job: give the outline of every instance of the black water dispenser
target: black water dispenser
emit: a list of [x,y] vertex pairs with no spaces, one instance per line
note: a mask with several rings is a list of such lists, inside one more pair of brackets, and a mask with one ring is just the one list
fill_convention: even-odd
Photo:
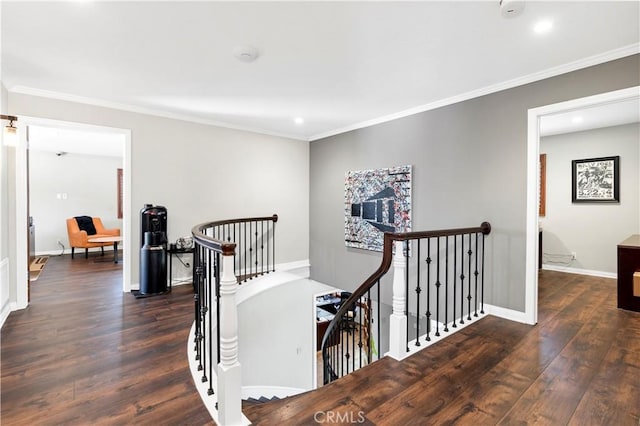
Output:
[[167,209],[162,206],[155,206],[148,203],[140,210],[141,234],[140,265],[140,295],[148,295],[161,294],[167,291],[167,217]]

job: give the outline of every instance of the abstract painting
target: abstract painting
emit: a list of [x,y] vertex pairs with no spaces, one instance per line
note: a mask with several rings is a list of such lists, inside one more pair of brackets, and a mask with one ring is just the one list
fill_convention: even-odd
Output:
[[411,165],[406,165],[382,169],[347,172],[345,176],[345,240],[346,246],[376,251],[383,251],[383,232],[407,232],[411,230]]

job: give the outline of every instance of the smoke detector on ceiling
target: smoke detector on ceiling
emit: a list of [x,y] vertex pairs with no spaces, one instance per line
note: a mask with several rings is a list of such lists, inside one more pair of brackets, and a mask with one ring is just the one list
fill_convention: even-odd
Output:
[[504,18],[510,18],[518,16],[522,13],[525,7],[525,1],[519,0],[500,0],[501,13]]
[[252,46],[242,45],[243,46],[238,46],[234,48],[233,53],[235,57],[239,60],[243,62],[251,62],[255,61],[258,57],[259,53],[258,49]]

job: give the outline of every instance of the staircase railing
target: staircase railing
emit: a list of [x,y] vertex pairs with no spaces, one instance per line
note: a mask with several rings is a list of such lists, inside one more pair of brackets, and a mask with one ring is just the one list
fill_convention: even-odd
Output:
[[[484,314],[484,274],[485,236],[490,233],[491,225],[484,221],[479,227],[404,233],[384,233],[383,259],[378,269],[342,303],[335,316],[327,328],[322,343],[324,381],[325,385],[380,358],[384,348],[388,350],[388,355],[400,360],[416,349],[431,344],[446,335],[453,333]],[[391,301],[383,279],[393,263],[394,267]],[[388,335],[381,331],[381,323],[388,324]]]
[[[191,230],[195,245],[194,260],[194,309],[195,323],[194,346],[193,350],[198,370],[202,372],[201,382],[208,383],[207,394],[217,396],[218,420],[220,424],[240,424],[242,420],[241,405],[241,372],[238,360],[238,325],[235,295],[239,284],[260,275],[266,274],[275,270],[275,227],[278,217],[274,215],[269,217],[243,218],[211,222],[197,225]],[[212,378],[217,377],[216,384]]]

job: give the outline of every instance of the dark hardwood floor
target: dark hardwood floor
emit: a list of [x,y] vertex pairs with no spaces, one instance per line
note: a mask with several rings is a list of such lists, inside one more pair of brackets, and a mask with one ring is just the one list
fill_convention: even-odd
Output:
[[[90,253],[89,260],[79,255],[73,260],[68,256],[50,258],[38,279],[31,286],[31,305],[25,310],[11,313],[1,331],[1,400],[0,423],[4,425],[57,425],[124,424],[195,425],[213,424],[195,389],[188,368],[186,339],[193,320],[193,295],[189,285],[174,287],[172,294],[140,299],[122,293],[122,263],[117,265],[112,262],[95,263],[97,253]],[[112,259],[108,252],[104,258]]]
[[[245,413],[257,425],[351,424],[402,425],[458,424],[463,425],[640,425],[640,314],[617,310],[615,280],[542,271],[540,280],[538,325],[533,327],[492,317],[488,317],[401,363],[385,358],[320,390],[265,404],[247,405]],[[121,292],[121,265],[94,262],[95,257],[71,259],[67,256],[51,258],[37,281],[31,285],[32,302],[27,310],[12,313],[1,330],[1,425],[44,425],[133,424],[186,425],[213,424],[192,383],[187,364],[186,340],[192,321],[193,298],[189,286],[174,287],[173,294],[142,299]]]
[[616,280],[542,271],[540,275],[539,306],[539,324],[533,327],[489,316],[445,340],[401,362],[386,358],[316,391],[269,403],[247,407],[245,413],[256,425],[359,424],[392,425],[587,425],[638,426],[640,422],[640,314],[616,309]]

